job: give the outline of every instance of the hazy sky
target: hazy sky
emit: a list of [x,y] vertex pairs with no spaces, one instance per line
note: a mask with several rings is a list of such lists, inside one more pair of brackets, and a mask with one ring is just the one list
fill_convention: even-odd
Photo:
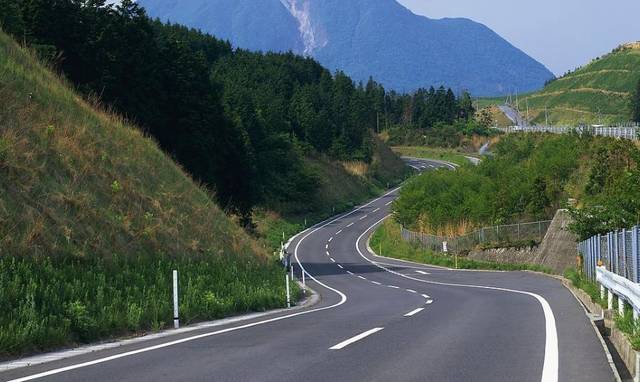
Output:
[[466,17],[485,24],[517,47],[541,62],[557,75],[584,64],[594,58],[610,51],[621,43],[640,40],[640,0],[448,0],[397,0],[417,14],[421,14],[431,18],[456,17]]

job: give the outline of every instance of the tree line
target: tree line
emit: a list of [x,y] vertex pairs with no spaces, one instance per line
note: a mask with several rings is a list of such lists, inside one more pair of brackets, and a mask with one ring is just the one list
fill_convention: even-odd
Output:
[[230,43],[193,29],[148,18],[142,7],[131,0],[109,5],[105,0],[0,0],[0,26],[17,40],[30,46],[84,94],[98,97],[100,101],[138,125],[150,135],[194,177],[214,190],[220,205],[249,222],[253,206],[274,201],[303,201],[316,187],[319,179],[302,164],[304,155],[322,154],[334,159],[371,161],[372,155],[372,132],[400,124],[427,129],[439,122],[451,123],[474,115],[470,97],[466,92],[458,99],[450,89],[422,89],[412,94],[389,92],[371,78],[366,84],[355,82],[342,72],[331,73],[314,60],[292,54],[258,53],[233,48]]

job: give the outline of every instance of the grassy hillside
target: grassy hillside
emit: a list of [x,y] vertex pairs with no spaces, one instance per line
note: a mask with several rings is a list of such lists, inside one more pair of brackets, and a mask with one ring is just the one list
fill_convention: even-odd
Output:
[[305,158],[305,167],[313,173],[320,185],[313,193],[309,195],[306,203],[291,203],[274,207],[268,210],[263,208],[256,211],[253,219],[257,224],[258,234],[266,239],[268,246],[273,249],[278,247],[283,238],[282,234],[288,237],[319,221],[347,210],[378,195],[389,187],[394,186],[411,174],[411,171],[398,156],[393,153],[389,147],[376,139],[373,144],[374,149],[371,164],[359,161],[344,162],[334,161],[325,156],[315,156]]
[[195,183],[149,139],[118,117],[98,110],[83,100],[54,74],[38,63],[37,59],[0,32],[0,313],[0,357],[98,339],[128,332],[161,328],[171,322],[170,270],[179,269],[181,282],[181,308],[183,322],[215,318],[233,313],[281,306],[284,300],[282,272],[266,253],[213,203],[210,195]]
[[[640,77],[640,43],[633,43],[618,47],[613,52],[595,60],[588,64],[550,83],[538,92],[521,96],[519,102],[521,111],[525,110],[528,102],[530,117],[536,123],[545,123],[545,106],[548,111],[550,124],[606,123],[628,122],[631,118],[630,103],[633,92]],[[503,102],[497,99],[493,102]]]

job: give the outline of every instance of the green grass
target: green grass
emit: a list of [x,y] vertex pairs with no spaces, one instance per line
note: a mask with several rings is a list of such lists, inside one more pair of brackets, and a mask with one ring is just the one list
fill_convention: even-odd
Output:
[[190,179],[153,141],[122,119],[80,98],[66,82],[39,63],[34,54],[24,50],[0,32],[0,308],[0,356],[12,356],[120,335],[161,328],[171,320],[169,293],[172,267],[180,271],[184,323],[244,312],[284,306],[284,271],[275,265],[267,249],[250,237],[217,207],[210,193]]
[[590,296],[594,303],[598,303],[601,307],[606,308],[607,306],[607,301],[600,298],[600,292],[598,284],[591,281],[585,277],[584,277],[583,273],[575,269],[569,269],[565,272],[564,276],[572,282],[574,286],[582,290]]
[[469,160],[464,156],[476,156],[472,154],[463,154],[454,149],[424,147],[416,146],[396,146],[391,149],[401,156],[407,156],[419,158],[442,160],[454,163],[460,165],[465,165],[470,163]]
[[[627,122],[631,119],[630,110],[631,97],[640,77],[640,46],[636,45],[614,51],[545,86],[541,91],[529,94],[524,94],[519,97],[519,103],[521,111],[525,111],[528,103],[530,115],[534,123],[545,123],[545,106],[548,111],[549,120],[551,124],[560,124],[575,125],[581,123],[610,123]],[[481,100],[481,105],[485,106],[503,104],[504,97]]]
[[[179,271],[180,315],[183,324],[219,318],[235,313],[264,310],[283,306],[286,297],[282,269],[275,262],[265,263],[256,259],[241,261],[226,257],[204,255],[200,258],[170,257],[151,258],[144,256],[119,257],[106,260],[95,257],[81,258],[53,258],[45,257],[38,259],[7,257],[0,258],[0,307],[5,313],[0,316],[0,357],[43,350],[76,343],[84,343],[127,333],[162,329],[172,325],[172,269]],[[300,291],[294,288],[294,299]]]
[[528,270],[548,273],[552,272],[545,267],[533,264],[518,264],[498,263],[472,260],[464,257],[435,253],[420,247],[418,244],[406,242],[402,238],[400,234],[400,225],[389,219],[374,232],[370,242],[371,247],[378,255],[425,264],[462,269],[491,270],[514,271]]
[[360,175],[349,173],[342,163],[330,160],[325,157],[307,157],[305,163],[317,176],[320,182],[320,186],[304,205],[285,205],[280,208],[274,209],[263,208],[256,211],[254,217],[257,227],[258,234],[266,242],[265,246],[271,251],[277,250],[283,240],[283,232],[285,241],[302,230],[328,218],[347,211],[383,193],[390,187],[394,187],[411,175],[410,169],[384,144],[376,140],[372,164],[365,166],[366,172]]

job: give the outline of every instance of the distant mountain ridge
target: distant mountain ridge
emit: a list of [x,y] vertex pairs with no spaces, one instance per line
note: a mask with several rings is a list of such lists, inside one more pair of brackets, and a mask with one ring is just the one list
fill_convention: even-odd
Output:
[[401,91],[411,91],[421,87],[445,85],[457,91],[468,90],[475,95],[500,95],[515,91],[524,92],[540,89],[553,75],[548,69],[483,25],[467,19],[431,19],[414,14],[394,0],[139,0],[151,16],[195,27],[229,41],[241,48],[266,51],[289,51],[312,56],[331,70],[342,70],[355,79],[365,81],[371,76],[389,88]]

